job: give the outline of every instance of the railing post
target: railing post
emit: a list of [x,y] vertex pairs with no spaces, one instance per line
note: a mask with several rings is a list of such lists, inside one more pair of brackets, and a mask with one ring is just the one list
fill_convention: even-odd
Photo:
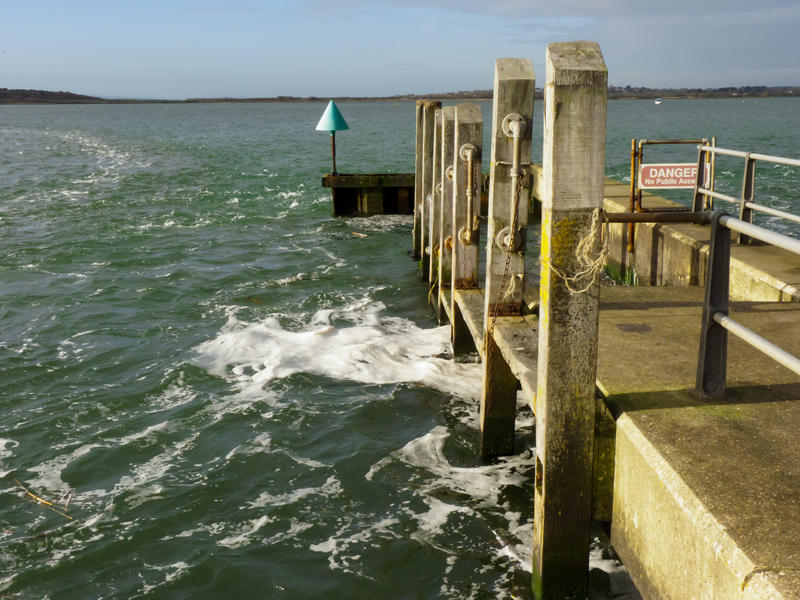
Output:
[[706,283],[696,381],[696,392],[702,397],[716,399],[724,397],[726,384],[727,346],[728,331],[714,320],[714,314],[719,313],[727,315],[729,311],[729,291],[731,230],[718,222],[724,213],[717,210],[712,218],[709,254],[706,279]]
[[530,197],[530,163],[534,89],[535,83],[533,67],[529,59],[501,58],[495,61],[491,162],[484,317],[484,367],[480,419],[482,456],[487,457],[513,453],[517,382],[493,339],[494,320],[499,315],[516,315],[521,314],[527,227]]
[[601,51],[596,42],[549,43],[546,56],[543,167],[544,190],[542,221],[539,337],[536,412],[536,460],[533,555],[533,589],[536,599],[586,599],[591,509],[598,323],[599,273],[594,271],[568,285],[562,277],[572,277],[583,268],[575,252],[580,242],[594,235],[595,243],[587,248],[587,259],[598,260],[601,223],[598,218],[603,203],[607,89],[607,71]]
[[[442,148],[441,139],[442,108],[436,108],[434,114],[434,127],[432,148],[431,193],[431,203],[428,217],[429,261],[429,270],[427,277],[429,284],[429,290],[435,286],[438,273],[439,241],[441,197]],[[438,298],[432,294],[430,302],[437,302]]]
[[698,212],[708,209],[706,208],[709,204],[709,199],[702,191],[703,188],[707,188],[709,184],[706,175],[705,165],[708,160],[708,151],[698,148],[698,161],[696,181],[694,189],[694,193],[692,209],[693,212]]
[[435,110],[442,104],[437,101],[431,101],[425,100],[423,104],[422,169],[418,175],[422,181],[420,204],[418,205],[420,216],[420,273],[423,280],[427,281],[429,275],[430,251],[429,246],[430,242],[428,224],[429,215],[433,165],[433,143]]
[[[756,160],[750,156],[748,151],[745,161],[741,198],[739,219],[748,223],[752,223],[753,219],[753,211],[746,205],[754,199],[755,172]],[[745,234],[741,233],[737,233],[737,244],[747,244],[751,242],[751,238]]]
[[422,178],[424,125],[423,121],[424,109],[424,100],[417,100],[415,111],[416,130],[415,145],[415,169],[414,192],[414,220],[412,236],[413,244],[412,248],[413,254],[413,260],[419,260],[421,255],[421,242],[422,238],[421,225],[423,190],[423,176]]
[[455,122],[455,106],[442,107],[441,142],[441,151],[442,159],[440,179],[442,183],[442,192],[440,196],[439,211],[439,238],[438,272],[436,277],[437,285],[436,295],[437,299],[435,310],[438,320],[441,324],[444,298],[443,290],[451,288],[452,264],[452,251],[453,195],[454,134]]
[[480,240],[479,220],[481,187],[481,162],[483,127],[482,111],[478,105],[470,103],[456,105],[455,112],[453,194],[452,232],[451,313],[452,317],[451,340],[454,354],[458,356],[474,351],[474,342],[455,301],[455,289],[473,289],[478,287],[478,263]]

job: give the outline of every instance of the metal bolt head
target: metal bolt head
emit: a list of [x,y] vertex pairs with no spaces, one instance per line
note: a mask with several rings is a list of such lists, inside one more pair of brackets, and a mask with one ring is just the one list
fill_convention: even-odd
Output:
[[501,128],[504,134],[505,135],[510,138],[517,136],[521,137],[525,132],[527,128],[527,121],[523,116],[517,113],[510,113],[502,120]]
[[473,161],[477,156],[477,150],[476,146],[470,143],[465,143],[460,147],[459,152],[459,158],[464,161],[469,161],[469,154],[472,153]]

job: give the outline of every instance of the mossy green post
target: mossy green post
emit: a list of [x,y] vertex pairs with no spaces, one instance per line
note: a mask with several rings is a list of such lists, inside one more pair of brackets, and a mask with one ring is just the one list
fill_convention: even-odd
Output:
[[[597,352],[599,272],[572,283],[573,289],[586,288],[581,294],[570,290],[561,276],[572,276],[580,270],[575,248],[601,224],[592,218],[603,203],[607,70],[599,47],[594,41],[548,44],[546,62],[543,168],[543,187],[538,376],[535,406],[536,420],[536,461],[533,552],[533,592],[538,600],[586,599],[592,492],[592,476]],[[591,251],[597,256],[599,245]]]

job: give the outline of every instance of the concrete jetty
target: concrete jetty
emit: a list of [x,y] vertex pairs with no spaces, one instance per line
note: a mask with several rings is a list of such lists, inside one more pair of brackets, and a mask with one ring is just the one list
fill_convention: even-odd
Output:
[[[480,118],[468,104],[438,110],[439,120],[418,115],[419,139],[453,140],[453,187],[433,201],[436,184],[448,176],[440,144],[416,163],[437,165],[418,186],[432,190],[414,239],[435,314],[450,321],[454,355],[477,353],[485,366],[481,407],[481,452],[487,459],[515,451],[514,412],[517,389],[535,412],[537,426],[532,588],[537,598],[585,598],[590,520],[607,522],[613,545],[645,598],[800,598],[800,375],[732,334],[747,326],[791,355],[800,356],[800,258],[789,250],[768,246],[730,244],[718,231],[734,229],[761,234],[743,221],[685,212],[685,223],[636,222],[633,252],[628,251],[628,221],[646,218],[656,221],[677,206],[648,193],[647,206],[654,216],[629,213],[630,186],[603,178],[606,70],[599,47],[588,41],[548,46],[543,165],[530,165],[522,125],[530,126],[534,74],[528,60],[498,59],[496,69],[488,216],[485,228],[465,236],[472,219],[465,217],[464,164],[458,161],[464,135],[473,135],[471,156],[480,156]],[[541,204],[542,238],[539,260],[526,256],[531,196]],[[600,285],[602,267],[613,273],[635,272],[641,286]],[[704,381],[721,382],[724,393],[710,393]],[[730,262],[710,246],[730,248]],[[704,372],[701,365],[721,363],[721,370]],[[475,274],[485,272],[483,286]]]

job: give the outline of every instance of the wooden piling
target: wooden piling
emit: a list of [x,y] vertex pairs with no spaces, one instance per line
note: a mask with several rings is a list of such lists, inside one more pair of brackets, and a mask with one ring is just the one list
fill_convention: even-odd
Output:
[[441,138],[441,154],[442,158],[440,179],[442,192],[439,198],[439,242],[438,267],[436,292],[437,300],[435,308],[437,318],[441,324],[444,298],[444,291],[451,287],[452,268],[453,226],[453,184],[454,148],[455,106],[442,107]]
[[421,219],[422,211],[421,204],[423,197],[423,181],[421,176],[423,159],[423,139],[424,125],[423,121],[424,109],[424,100],[417,100],[415,110],[416,133],[415,142],[415,159],[414,214],[412,256],[414,260],[419,260],[421,255]]
[[479,106],[473,103],[465,103],[455,106],[452,232],[451,303],[450,313],[452,317],[451,339],[454,356],[461,356],[475,351],[473,338],[456,302],[456,289],[474,289],[478,287],[478,267],[480,239],[479,221],[481,186],[481,163],[483,128],[482,112]]
[[[430,210],[426,216],[428,223],[429,269],[428,275],[429,291],[435,286],[438,273],[439,239],[440,227],[440,210],[442,155],[441,136],[442,108],[437,108],[434,112],[434,125],[432,149],[431,192]],[[430,294],[430,299],[432,303],[438,302],[437,294]]]
[[603,201],[607,70],[598,44],[590,42],[548,44],[546,64],[542,223],[538,377],[536,401],[536,470],[533,553],[533,589],[536,599],[586,598],[591,502],[599,291],[597,271],[571,282],[572,292],[562,277],[573,277],[584,267],[576,257],[578,244],[594,233],[597,241],[587,258],[597,259],[600,239],[598,213]]
[[491,334],[498,315],[521,315],[524,281],[524,262],[530,195],[530,166],[534,89],[535,83],[533,67],[529,59],[501,58],[495,61],[490,190],[489,198],[484,320],[484,370],[480,417],[482,456],[489,457],[513,453],[517,382]]
[[422,279],[427,281],[429,276],[429,265],[430,261],[428,217],[430,210],[430,203],[433,163],[433,152],[434,114],[436,109],[441,106],[441,102],[425,100],[423,104],[422,113],[423,124],[422,147],[422,169],[415,174],[422,179],[421,195],[419,207],[420,219],[420,274]]

